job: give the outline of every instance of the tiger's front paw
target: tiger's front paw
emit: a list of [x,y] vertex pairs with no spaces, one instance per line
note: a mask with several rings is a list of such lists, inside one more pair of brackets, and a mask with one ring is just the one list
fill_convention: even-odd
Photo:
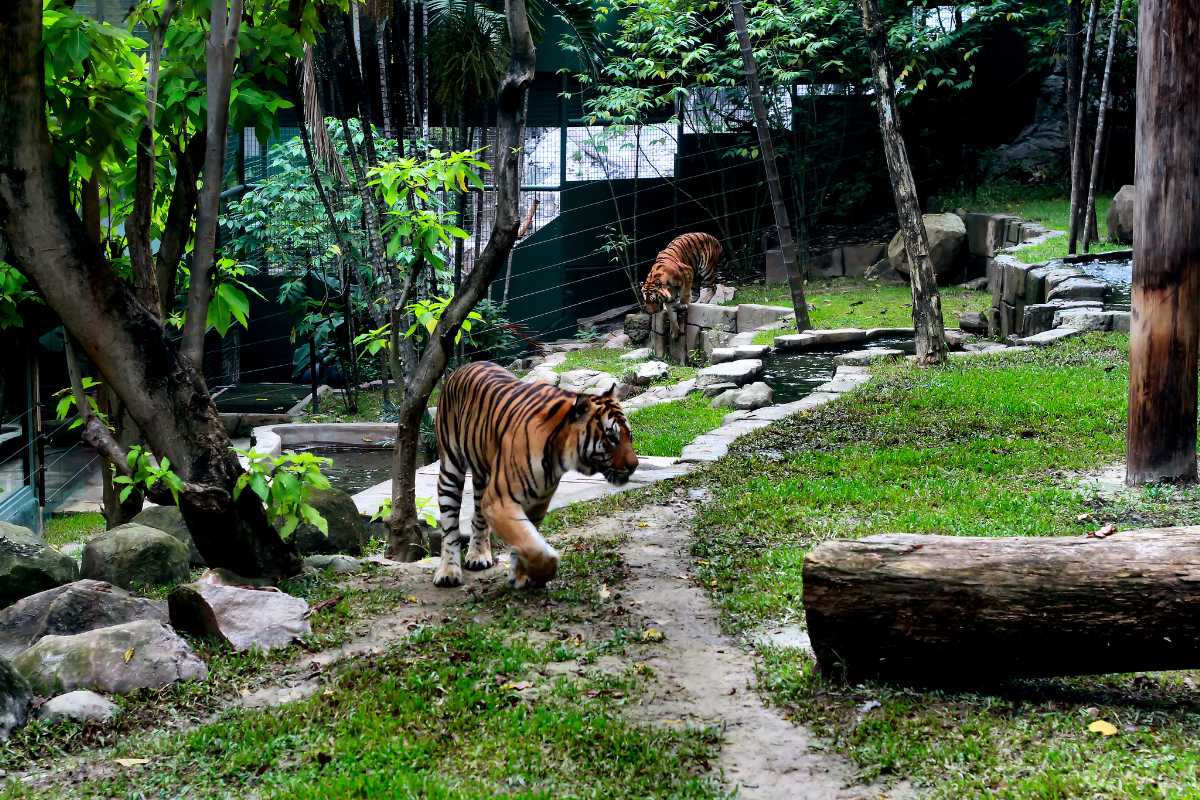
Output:
[[439,587],[444,588],[451,588],[461,586],[463,582],[462,575],[462,571],[459,566],[450,564],[444,562],[438,567],[434,577],[434,584]]
[[495,561],[489,556],[484,556],[472,557],[468,555],[464,562],[464,569],[471,571],[481,571],[489,569],[495,565]]

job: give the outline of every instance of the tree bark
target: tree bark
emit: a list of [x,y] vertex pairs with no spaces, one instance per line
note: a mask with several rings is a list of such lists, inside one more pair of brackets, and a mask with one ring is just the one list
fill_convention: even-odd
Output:
[[[1082,24],[1082,0],[1068,0],[1065,25],[1066,63],[1066,96],[1064,105],[1067,111],[1067,150],[1066,155],[1070,170],[1073,165],[1073,148],[1076,126],[1076,116],[1079,80],[1079,46],[1078,39]],[[1074,176],[1073,170],[1068,177]]]
[[943,318],[935,271],[930,258],[927,234],[923,223],[914,180],[909,163],[895,103],[895,89],[889,61],[885,32],[881,23],[877,0],[859,0],[867,42],[870,53],[880,128],[901,230],[910,265],[910,278],[913,298],[912,315],[916,336],[916,354],[918,363],[928,365],[944,363],[947,357]]
[[1069,254],[1076,254],[1080,223],[1083,218],[1081,214],[1085,175],[1083,164],[1084,141],[1083,132],[1086,126],[1086,101],[1088,90],[1090,56],[1097,24],[1099,0],[1092,0],[1089,10],[1089,15],[1084,46],[1080,55],[1079,83],[1077,89],[1075,119],[1071,149],[1071,186],[1069,216]]
[[198,198],[196,232],[190,276],[187,313],[183,333],[182,350],[202,374],[205,336],[207,330],[207,313],[212,291],[212,272],[214,265],[229,112],[230,95],[242,13],[242,0],[230,0],[228,9],[225,0],[214,0],[211,7],[210,26],[206,49],[207,75],[206,147],[203,176],[203,185]]
[[1200,16],[1200,0],[1145,0],[1139,5],[1135,177],[1135,218],[1126,482],[1133,485],[1162,480],[1189,482],[1196,481],[1197,389],[1197,358],[1200,335],[1200,147],[1200,51],[1196,39],[1196,21]]
[[1088,252],[1095,233],[1094,226],[1096,195],[1100,173],[1106,122],[1106,113],[1110,98],[1110,82],[1122,5],[1122,0],[1115,0],[1110,26],[1108,46],[1100,94],[1094,147],[1090,166],[1086,207],[1084,218],[1086,222],[1083,240],[1083,251]]
[[804,290],[805,277],[801,268],[783,193],[765,105],[759,81],[756,61],[748,33],[745,11],[741,0],[729,0],[740,47],[747,89],[756,120],[756,129],[774,217],[788,279],[798,330],[802,331],[811,328]]
[[230,494],[241,468],[204,383],[191,360],[181,356],[168,337],[157,312],[142,304],[89,239],[73,207],[60,171],[55,168],[45,115],[43,58],[41,53],[42,3],[36,0],[0,4],[0,29],[5,31],[5,45],[0,51],[0,140],[0,227],[10,246],[9,260],[27,277],[83,348],[109,388],[116,392],[156,455],[169,457],[175,470],[188,485],[179,505],[199,550],[210,565],[226,567],[245,575],[281,576],[298,572],[301,564],[293,546],[279,539],[256,496],[247,491],[235,502]]
[[1133,531],[1104,538],[1072,537],[968,537],[896,534],[822,543],[807,554],[803,570],[804,604],[808,630],[822,674],[844,676],[849,680],[878,679],[931,684],[960,684],[1014,678],[1200,668],[1200,527]]
[[415,488],[420,426],[431,393],[444,371],[453,349],[456,336],[465,317],[486,294],[489,285],[502,268],[515,242],[519,223],[518,204],[520,181],[519,155],[524,137],[524,98],[534,76],[536,56],[524,0],[506,0],[506,12],[511,50],[510,65],[500,84],[497,102],[497,209],[489,241],[463,284],[444,311],[417,366],[416,371],[400,404],[393,464],[393,510],[389,525],[388,553],[394,558],[410,558],[421,549],[422,534],[417,514]]

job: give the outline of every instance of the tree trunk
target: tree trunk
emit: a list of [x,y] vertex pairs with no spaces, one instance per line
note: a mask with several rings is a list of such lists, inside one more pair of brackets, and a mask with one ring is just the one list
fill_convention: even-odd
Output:
[[[1076,115],[1079,81],[1079,44],[1078,40],[1082,23],[1082,0],[1068,0],[1065,25],[1066,63],[1066,96],[1064,105],[1067,111],[1067,158],[1073,168],[1073,148],[1076,126]],[[1074,175],[1073,170],[1068,177]]]
[[205,336],[207,329],[207,311],[211,297],[221,192],[232,80],[242,13],[242,0],[231,0],[228,9],[225,0],[214,0],[211,7],[210,28],[206,48],[207,70],[207,136],[202,188],[198,197],[196,229],[188,296],[188,309],[183,332],[182,350],[202,375]]
[[174,309],[179,265],[191,235],[192,221],[198,202],[197,184],[207,145],[206,130],[200,130],[194,134],[185,147],[176,154],[176,175],[155,265],[158,279],[161,319],[167,319]]
[[1098,17],[1099,0],[1091,0],[1085,41],[1080,56],[1081,65],[1077,90],[1075,118],[1071,148],[1071,186],[1069,216],[1069,254],[1076,254],[1080,223],[1084,217],[1081,215],[1085,176],[1083,165],[1084,139],[1083,132],[1086,127],[1086,102],[1088,91],[1090,58]]
[[1200,51],[1195,38],[1199,9],[1196,1],[1143,0],[1139,7],[1138,31],[1135,223],[1126,482],[1133,485],[1162,480],[1190,482],[1196,481],[1197,391],[1197,359],[1200,330],[1200,147]]
[[759,82],[756,61],[748,33],[745,11],[741,0],[729,0],[739,42],[748,93],[755,116],[757,134],[778,236],[788,279],[798,330],[802,331],[811,328],[804,290],[805,277],[801,269],[784,198],[766,109]]
[[1089,175],[1086,209],[1084,217],[1086,223],[1083,240],[1083,249],[1085,253],[1089,251],[1091,241],[1095,234],[1094,227],[1096,194],[1098,186],[1105,131],[1106,113],[1110,97],[1110,82],[1122,4],[1122,0],[1117,0],[1114,5],[1110,28],[1108,46],[1099,102],[1095,142]]
[[929,245],[921,214],[915,183],[908,160],[895,101],[895,89],[890,66],[884,29],[881,23],[877,0],[859,0],[871,60],[879,122],[901,229],[908,258],[913,301],[912,314],[916,336],[916,353],[918,362],[927,365],[943,363],[947,357],[943,318],[935,273],[929,253]]
[[519,155],[524,137],[524,98],[534,76],[536,57],[524,0],[507,0],[506,13],[511,46],[511,59],[507,74],[501,80],[497,101],[497,208],[490,238],[473,269],[444,311],[417,366],[416,372],[400,404],[393,467],[393,510],[389,525],[388,554],[394,558],[410,558],[421,550],[422,534],[417,516],[415,486],[420,426],[431,393],[444,371],[454,346],[454,341],[465,317],[485,295],[489,285],[503,266],[515,242],[519,223],[518,202],[521,181]]
[[896,534],[822,543],[806,555],[803,572],[804,604],[808,630],[821,672],[855,681],[872,678],[930,684],[983,682],[1014,678],[1198,668],[1200,657],[1200,527],[1132,531],[1104,538],[1072,537],[968,537]]
[[83,348],[109,388],[116,392],[155,454],[170,458],[174,469],[187,483],[179,505],[200,552],[211,565],[226,567],[245,575],[281,576],[298,572],[301,564],[293,546],[282,541],[271,526],[257,497],[248,491],[236,502],[230,494],[241,469],[201,376],[190,359],[181,356],[169,338],[156,311],[143,306],[91,242],[73,208],[60,171],[55,166],[45,117],[43,60],[41,52],[42,4],[37,0],[0,4],[0,30],[5,30],[5,46],[0,51],[0,139],[0,224],[10,247],[9,259],[31,282]]

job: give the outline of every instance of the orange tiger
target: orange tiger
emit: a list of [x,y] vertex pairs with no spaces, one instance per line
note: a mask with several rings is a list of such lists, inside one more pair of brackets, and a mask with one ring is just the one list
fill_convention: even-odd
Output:
[[601,473],[611,484],[624,485],[638,466],[629,427],[613,388],[604,395],[578,394],[545,384],[523,382],[497,364],[481,361],[459,368],[446,381],[438,404],[435,424],[440,461],[438,489],[443,548],[433,583],[444,588],[462,584],[460,512],[466,473],[470,471],[474,490],[475,508],[465,566],[468,570],[483,570],[493,566],[489,528],[511,547],[508,583],[515,588],[543,584],[555,577],[559,556],[537,531],[563,475],[572,468],[586,475]]
[[711,299],[716,290],[716,267],[722,252],[722,247],[719,241],[711,234],[694,232],[681,235],[672,240],[658,255],[642,288],[645,308],[648,313],[655,313],[666,305],[688,305],[691,301],[691,292],[694,279],[698,277],[701,290],[698,302],[704,303]]

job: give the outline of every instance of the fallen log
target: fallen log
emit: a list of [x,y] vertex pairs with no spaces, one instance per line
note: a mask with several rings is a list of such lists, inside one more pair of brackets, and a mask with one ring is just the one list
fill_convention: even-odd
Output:
[[856,681],[867,678],[918,684],[964,684],[1016,678],[1200,668],[1200,531],[1199,527],[1133,530],[1107,537],[995,538],[897,534],[823,543],[808,553],[803,570],[804,603],[809,633],[821,673]]

